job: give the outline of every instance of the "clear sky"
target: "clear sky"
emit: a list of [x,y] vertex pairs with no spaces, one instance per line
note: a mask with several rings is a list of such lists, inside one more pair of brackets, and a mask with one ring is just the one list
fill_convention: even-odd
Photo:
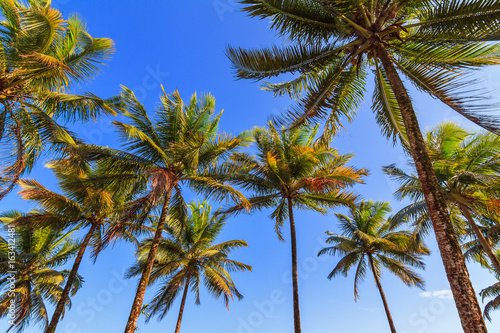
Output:
[[[134,90],[149,110],[153,110],[158,101],[161,82],[168,93],[178,88],[185,99],[195,92],[210,92],[216,96],[218,110],[225,109],[221,122],[222,130],[234,133],[265,125],[269,116],[278,113],[291,103],[286,99],[273,99],[271,94],[258,89],[258,84],[248,81],[236,81],[224,52],[227,44],[254,47],[281,43],[269,28],[270,22],[247,18],[233,0],[190,0],[186,1],[134,0],[58,0],[52,2],[65,14],[78,13],[87,21],[90,33],[96,37],[110,37],[116,42],[116,54],[93,83],[83,89],[104,97],[118,94],[120,83]],[[273,230],[273,222],[264,213],[230,219],[219,240],[245,239],[250,247],[234,252],[233,258],[253,266],[253,272],[234,274],[234,279],[245,300],[231,303],[229,313],[222,303],[203,292],[200,306],[195,305],[193,295],[188,296],[181,332],[228,333],[262,333],[291,332],[293,327],[291,291],[289,242],[279,242]],[[360,290],[361,299],[356,303],[353,298],[353,275],[329,281],[326,277],[339,259],[335,258],[317,258],[316,254],[324,243],[324,230],[337,231],[333,214],[323,216],[313,213],[298,212],[297,218],[300,300],[303,332],[361,332],[384,333],[389,331],[381,300],[372,278],[368,276]],[[127,244],[118,244],[102,254],[94,265],[87,256],[82,264],[80,272],[85,278],[84,288],[72,299],[73,306],[59,326],[59,333],[78,333],[97,332],[116,333],[123,332],[138,281],[122,279],[122,272],[133,263],[134,248]],[[399,333],[423,333],[460,332],[461,328],[435,242],[432,236],[427,240],[433,253],[427,260],[427,270],[421,273],[426,281],[426,291],[408,287],[387,273],[383,274],[382,283]],[[380,172],[382,166],[394,163],[403,166],[406,159],[400,148],[395,147],[382,136],[370,108],[372,82],[354,124],[346,124],[346,131],[331,144],[343,153],[356,152],[353,164],[372,170],[365,184],[355,187],[356,192],[368,199],[389,201],[395,210],[403,206],[392,197],[396,185]],[[430,97],[420,95],[412,90],[414,100],[423,131],[445,120],[457,121],[472,129],[476,128]],[[116,135],[106,118],[92,124],[75,126],[81,137],[93,144],[117,146]],[[173,331],[177,317],[178,302],[162,322],[153,319],[147,324],[140,317],[138,333]],[[474,263],[469,268],[476,291],[493,284],[496,280]],[[492,68],[479,74],[496,96],[500,90],[500,69]],[[13,193],[0,203],[0,211],[14,209],[29,210],[32,206]],[[50,188],[57,189],[52,177],[41,161],[31,176]],[[490,332],[500,332],[500,311],[493,315],[493,322],[488,324]],[[152,287],[146,296],[145,304],[155,292]],[[7,328],[4,321],[0,326],[1,332]],[[27,333],[40,331],[34,326]]]

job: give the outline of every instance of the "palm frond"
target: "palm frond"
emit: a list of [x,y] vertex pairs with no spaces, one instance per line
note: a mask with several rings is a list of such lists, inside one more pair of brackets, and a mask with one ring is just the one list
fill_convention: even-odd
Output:
[[[317,42],[326,40],[333,34],[334,36],[342,25],[338,17],[334,15],[317,1],[266,0],[242,0],[241,3],[245,5],[244,11],[248,12],[250,17],[267,18],[272,18],[272,23],[271,28],[276,30],[280,35],[285,36],[291,39],[300,41]],[[345,8],[339,6],[338,10],[345,9]]]

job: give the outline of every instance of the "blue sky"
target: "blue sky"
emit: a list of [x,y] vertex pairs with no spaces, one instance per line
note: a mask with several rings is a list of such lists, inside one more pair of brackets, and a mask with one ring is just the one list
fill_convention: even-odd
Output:
[[[281,43],[269,28],[270,22],[247,18],[232,0],[196,0],[182,1],[138,0],[109,0],[93,1],[57,0],[52,3],[65,14],[78,13],[87,21],[90,33],[96,37],[110,37],[116,42],[116,54],[92,84],[77,89],[90,91],[102,97],[118,94],[121,83],[134,90],[149,110],[153,111],[161,91],[160,84],[170,93],[177,88],[186,99],[194,92],[210,92],[216,97],[218,110],[225,109],[220,129],[235,134],[253,127],[265,125],[269,116],[278,113],[291,104],[288,99],[273,99],[271,94],[259,90],[258,84],[248,81],[236,81],[224,52],[227,45],[254,47]],[[273,230],[273,222],[264,213],[230,219],[220,240],[245,239],[250,247],[235,252],[233,258],[253,266],[253,272],[233,275],[238,288],[244,295],[244,300],[232,303],[228,312],[221,302],[202,292],[201,306],[195,306],[193,297],[188,297],[181,331],[213,333],[268,333],[292,331],[292,315],[289,242],[279,242]],[[298,212],[297,219],[302,327],[304,332],[364,332],[381,333],[389,331],[379,295],[372,278],[368,277],[360,289],[361,299],[356,303],[353,299],[353,277],[340,277],[330,281],[326,277],[339,259],[315,257],[323,243],[325,230],[336,231],[335,216]],[[87,257],[79,271],[85,278],[85,286],[73,299],[73,306],[59,326],[59,333],[123,332],[138,281],[121,279],[123,271],[133,263],[134,248],[127,244],[118,244],[100,256],[94,265]],[[460,332],[460,324],[433,237],[427,240],[433,253],[427,260],[427,270],[421,273],[427,282],[426,291],[405,287],[403,283],[388,274],[383,274],[382,283],[399,333],[417,333]],[[355,187],[356,192],[368,199],[389,201],[395,210],[403,206],[392,197],[396,185],[380,172],[382,166],[395,163],[403,167],[406,159],[400,148],[395,147],[382,136],[370,108],[372,83],[369,83],[365,101],[354,123],[346,125],[346,130],[331,144],[343,153],[355,152],[354,165],[371,169],[365,184]],[[436,101],[411,90],[423,130],[446,120],[457,121],[472,129],[476,128]],[[93,144],[117,146],[116,135],[109,123],[110,117],[94,123],[75,126],[81,137]],[[138,332],[174,331],[178,308],[177,304],[161,323],[153,318],[147,326],[141,316]],[[470,264],[470,273],[476,292],[494,283],[494,278],[475,264]],[[500,90],[500,69],[492,68],[480,73],[487,87],[496,93]],[[13,193],[0,203],[0,211],[14,209],[29,210],[32,206]],[[43,167],[46,157],[30,175],[52,189],[57,189],[50,172]],[[500,331],[500,311],[488,325],[491,332]],[[147,293],[146,303],[154,293],[154,288]],[[7,329],[6,323],[0,323],[0,330]],[[26,332],[39,332],[34,326]]]

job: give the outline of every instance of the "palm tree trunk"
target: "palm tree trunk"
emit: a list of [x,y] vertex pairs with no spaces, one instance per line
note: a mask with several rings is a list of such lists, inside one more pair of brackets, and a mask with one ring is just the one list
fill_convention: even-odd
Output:
[[163,231],[166,221],[167,214],[170,202],[170,198],[174,187],[172,183],[167,191],[155,234],[151,246],[146,263],[146,266],[143,271],[136,293],[126,327],[124,333],[135,333],[138,319],[141,313],[142,306],[144,297],[154,263],[158,247],[161,241]]
[[397,71],[387,51],[383,45],[377,45],[377,55],[381,60],[391,86],[394,91],[401,113],[410,146],[410,150],[416,167],[423,191],[442,259],[454,298],[464,331],[468,333],[483,333],[487,331],[476,295],[470,280],[464,257],[452,226],[445,201],[440,190],[437,178],[433,169],[431,161],[428,155],[411,100]]
[[180,331],[181,323],[185,304],[189,286],[190,277],[189,272],[185,283],[182,299],[179,312],[178,318],[176,326],[175,333],[179,333]]
[[58,302],[50,323],[45,332],[48,333],[54,333],[67,302],[69,298],[69,294],[78,271],[80,265],[87,247],[94,233],[97,228],[97,224],[92,223],[91,227],[86,236],[83,242],[80,247],[79,251],[75,260],[71,271],[61,296]]
[[294,218],[293,214],[292,199],[288,197],[288,203],[289,217],[291,237],[292,264],[292,270],[293,292],[293,298],[294,320],[294,333],[301,333],[300,314],[299,303],[298,280],[297,250],[296,241],[296,235]]
[[471,226],[484,251],[485,251],[489,258],[498,276],[500,276],[500,262],[494,253],[489,242],[484,236],[477,224],[476,224],[467,207],[460,205],[460,210]]
[[396,333],[396,331],[394,323],[389,308],[380,280],[375,268],[372,256],[368,254],[370,264],[374,277],[376,284],[382,299],[387,318],[390,326],[391,332],[392,333]]

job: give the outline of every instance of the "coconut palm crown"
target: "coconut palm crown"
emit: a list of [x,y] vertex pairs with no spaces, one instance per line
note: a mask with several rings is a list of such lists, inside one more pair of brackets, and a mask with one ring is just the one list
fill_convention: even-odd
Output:
[[[45,329],[49,323],[47,306],[50,304],[55,306],[62,295],[64,284],[68,277],[69,271],[59,269],[77,253],[79,246],[70,238],[75,229],[69,232],[48,228],[27,228],[12,227],[15,238],[8,238],[0,237],[0,287],[4,292],[0,297],[0,316],[8,321],[10,327],[8,331],[21,332],[31,325],[38,324]],[[9,224],[12,220],[24,216],[18,212],[4,213],[1,219],[3,223]],[[84,281],[78,274],[71,285],[72,296],[78,291]],[[71,303],[68,298],[64,308],[70,307]],[[15,305],[12,313],[11,304]],[[11,282],[14,288],[11,293]],[[9,316],[13,313],[13,317]]]
[[341,125],[342,117],[352,120],[358,107],[363,100],[368,67],[372,69],[376,81],[372,108],[385,136],[407,143],[406,133],[395,92],[389,81],[387,70],[382,63],[382,54],[387,52],[396,69],[420,90],[433,96],[472,121],[491,131],[498,131],[500,127],[498,120],[478,111],[486,111],[494,108],[478,103],[477,92],[462,88],[469,83],[475,83],[466,76],[469,70],[500,63],[500,46],[496,43],[500,38],[500,5],[497,1],[376,0],[335,1],[331,0],[242,0],[243,10],[253,17],[270,18],[272,28],[282,37],[290,41],[291,46],[256,49],[228,48],[227,54],[234,66],[238,78],[261,80],[288,73],[297,74],[294,79],[280,83],[264,83],[263,88],[279,96],[288,95],[299,100],[297,106],[277,119],[281,123],[295,126],[307,121],[325,120],[325,131],[331,136]]
[[[240,171],[232,175],[232,182],[252,194],[249,199],[252,205],[252,210],[259,210],[269,208],[275,208],[270,216],[275,222],[275,229],[279,238],[283,241],[282,228],[288,217],[288,199],[292,200],[294,208],[316,211],[325,214],[329,208],[352,204],[357,196],[353,193],[345,190],[357,183],[363,183],[362,177],[368,174],[367,170],[346,165],[355,156],[351,154],[341,154],[335,149],[330,147],[330,142],[322,139],[316,139],[319,126],[298,128],[288,131],[283,128],[279,130],[270,122],[267,128],[255,128],[252,134],[258,154],[254,155],[246,153],[236,153],[231,156],[231,161]],[[244,206],[237,206],[225,211],[229,213],[243,211]]]
[[101,67],[113,52],[113,41],[107,38],[94,38],[87,31],[86,25],[76,14],[65,20],[60,12],[51,6],[51,0],[5,0],[0,2],[0,132],[0,142],[9,147],[0,156],[2,167],[0,171],[0,200],[12,190],[23,173],[30,171],[40,154],[48,143],[57,148],[60,140],[73,135],[54,120],[70,121],[95,119],[102,114],[115,114],[116,99],[104,100],[90,93],[74,94],[69,92],[76,84],[86,84],[99,73]]
[[[160,320],[164,318],[179,295],[183,291],[177,325],[175,333],[179,332],[188,290],[195,292],[196,304],[200,304],[200,287],[203,282],[210,294],[216,298],[222,298],[225,305],[229,310],[229,301],[235,297],[239,299],[244,298],[236,288],[229,273],[234,272],[251,270],[251,266],[229,259],[229,254],[234,250],[248,245],[244,240],[234,240],[215,243],[226,222],[226,217],[218,211],[211,215],[211,206],[205,201],[201,203],[192,203],[188,205],[190,213],[183,221],[172,221],[179,217],[173,216],[166,230],[168,237],[162,240],[159,246],[149,284],[159,283],[160,285],[155,297],[148,306],[151,316],[157,315]],[[151,239],[145,241],[139,246],[138,253],[139,263],[129,270],[129,277],[141,274],[151,246]]]
[[[425,140],[441,189],[453,218],[455,230],[461,238],[467,239],[467,230],[473,231],[469,234],[477,241],[466,243],[467,256],[472,256],[484,263],[484,256],[479,253],[477,247],[473,248],[478,242],[483,249],[481,252],[487,254],[489,265],[493,266],[498,275],[500,275],[500,263],[495,254],[498,245],[489,241],[487,231],[479,225],[483,222],[493,227],[500,208],[500,196],[498,191],[500,176],[500,136],[488,133],[471,133],[457,124],[448,122],[442,124],[427,132]],[[410,220],[415,228],[416,237],[421,238],[431,230],[431,224],[420,181],[415,172],[409,173],[393,165],[384,168],[384,172],[397,181],[401,185],[395,194],[398,199],[409,199],[414,202],[396,214],[394,221],[395,225]]]
[[318,255],[328,254],[341,256],[340,260],[328,276],[329,280],[338,275],[347,276],[349,271],[355,267],[354,294],[355,301],[359,298],[358,289],[358,284],[364,280],[368,271],[371,270],[380,293],[392,333],[396,331],[386,298],[381,285],[380,279],[383,268],[387,269],[408,286],[416,286],[423,289],[424,283],[422,278],[411,269],[414,268],[422,269],[425,267],[422,259],[422,255],[431,253],[424,245],[415,242],[410,232],[391,229],[391,221],[386,217],[391,211],[389,204],[384,202],[361,201],[356,207],[349,209],[349,215],[336,214],[341,232],[339,234],[327,232],[328,237],[326,243],[330,245],[321,250]]

